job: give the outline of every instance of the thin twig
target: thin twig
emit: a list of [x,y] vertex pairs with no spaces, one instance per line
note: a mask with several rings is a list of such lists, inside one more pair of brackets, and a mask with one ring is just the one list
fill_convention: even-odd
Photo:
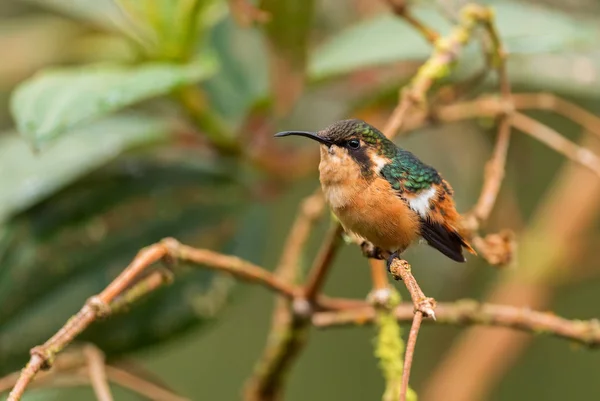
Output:
[[[34,384],[36,386],[45,384],[50,381],[56,376],[86,365],[86,361],[81,352],[66,352],[61,354],[61,358],[57,358],[53,371],[41,372]],[[0,394],[9,390],[15,386],[19,379],[21,372],[16,372],[0,378]]]
[[411,14],[406,0],[387,0],[388,4],[395,14],[402,18],[420,32],[427,41],[432,44],[435,44],[436,40],[441,36],[434,30],[426,25],[421,21],[416,18]]
[[190,401],[190,399],[180,396],[160,386],[131,373],[124,369],[109,365],[106,365],[106,374],[110,381],[154,401]]
[[487,23],[491,18],[491,12],[485,7],[472,4],[467,6],[462,10],[460,22],[447,37],[436,39],[435,48],[431,56],[419,69],[417,73],[407,86],[401,89],[399,102],[385,126],[383,132],[387,137],[392,138],[399,132],[405,122],[405,117],[414,105],[425,106],[427,93],[434,83],[449,74],[449,66],[457,59],[461,49],[471,38],[473,31],[478,24]]
[[414,313],[413,322],[406,350],[403,370],[402,375],[402,384],[400,392],[400,401],[405,401],[408,392],[409,378],[417,337],[423,317],[431,317],[434,321],[436,318],[434,310],[436,306],[435,299],[426,297],[412,274],[410,264],[404,260],[395,258],[390,267],[390,271],[396,280],[402,280],[410,294],[414,307]]
[[514,113],[511,122],[513,126],[523,132],[528,134],[551,148],[561,154],[593,171],[596,175],[600,176],[600,158],[589,149],[582,147],[567,139],[555,130],[540,122],[521,113]]
[[[107,386],[108,381],[114,383],[144,396],[153,401],[189,401],[188,399],[178,396],[162,386],[158,385],[140,377],[126,369],[104,364],[102,352],[91,344],[86,344],[82,347],[74,347],[65,352],[58,355],[51,371],[41,372],[31,386],[36,388],[43,387],[68,387],[88,385],[94,386],[94,377],[106,376],[100,379],[104,381],[103,386]],[[0,379],[0,394],[14,386],[20,376],[17,372]],[[90,372],[90,359],[94,368],[106,372],[101,374]],[[99,400],[112,398],[96,393]]]
[[231,274],[240,279],[244,280],[265,286],[289,298],[293,298],[298,295],[299,290],[295,287],[281,280],[271,273],[260,267],[235,256],[231,256],[204,249],[197,249],[186,245],[180,244],[176,239],[168,238],[153,246],[166,247],[166,254],[175,259],[199,265],[205,268]]
[[[297,288],[278,279],[271,273],[251,263],[236,257],[224,255],[216,252],[194,248],[181,244],[172,238],[168,238],[158,243],[141,250],[128,267],[104,290],[100,294],[89,299],[79,312],[64,325],[58,332],[42,345],[32,348],[30,361],[22,371],[20,376],[7,401],[18,401],[31,381],[40,370],[50,367],[54,358],[65,346],[69,344],[97,318],[112,313],[111,302],[124,293],[139,277],[152,264],[162,259],[169,261],[179,260],[227,273],[231,273],[241,279],[262,284],[290,298],[294,298],[300,292]],[[143,295],[156,284],[156,276],[152,276],[139,286],[133,286],[135,297]],[[132,298],[125,294],[124,298]]]
[[130,306],[140,299],[167,283],[172,282],[172,277],[169,270],[164,269],[154,271],[139,281],[110,303],[111,314],[114,314],[123,312]]
[[310,270],[304,292],[304,297],[306,301],[312,304],[321,290],[324,284],[329,271],[338,248],[342,241],[341,235],[343,231],[343,229],[339,223],[333,223],[328,233],[325,241],[328,245],[326,248],[325,246],[317,257],[314,267]]
[[[594,174],[574,163],[566,162],[552,185],[547,191],[543,201],[529,220],[527,228],[519,237],[519,267],[506,274],[485,295],[486,302],[521,307],[527,319],[529,309],[548,310],[559,286],[579,267],[573,260],[579,238],[585,238],[594,227],[600,214],[598,203],[600,199],[600,182]],[[506,330],[494,330],[483,327],[475,327],[463,332],[438,366],[429,375],[427,384],[423,386],[422,399],[436,401],[451,393],[456,400],[469,401],[488,399],[493,390],[534,338]],[[568,322],[549,314],[538,315],[549,320],[545,324],[558,322],[557,326],[541,326],[539,333],[549,330],[565,330],[567,335],[583,336],[584,342],[588,334],[593,338],[597,334],[598,321],[585,322],[580,326],[578,321]],[[587,135],[582,145],[596,152],[600,151],[597,140]],[[565,210],[569,210],[569,218],[548,218],[562,215]],[[510,318],[519,320],[521,316],[517,314]],[[472,379],[463,381],[466,374]],[[597,339],[590,345],[598,345]]]
[[[600,176],[600,157],[585,147],[580,146],[567,139],[551,128],[521,113],[513,112],[510,121],[512,126],[530,135],[559,153],[593,171],[596,175]],[[483,117],[494,117],[514,110],[512,104],[497,98],[488,96],[484,96],[474,100],[448,105],[437,108],[432,113],[436,121],[452,122]],[[428,122],[422,117],[410,121],[410,129],[417,129]],[[581,124],[585,123],[589,125],[590,121],[577,121]],[[599,127],[594,125],[597,131]]]
[[276,276],[285,281],[292,282],[297,274],[296,270],[300,267],[299,263],[307,241],[315,223],[322,214],[325,208],[325,201],[319,188],[314,194],[308,197],[303,200],[297,217],[290,230],[283,249],[279,263],[275,271]]
[[87,345],[83,347],[83,352],[87,360],[87,373],[90,379],[91,384],[98,401],[113,401],[113,397],[110,388],[106,375],[105,366],[105,356],[98,348],[92,345]]
[[417,339],[423,317],[423,313],[420,311],[416,311],[414,315],[408,339],[404,358],[404,362],[400,395],[400,401],[404,401],[406,400],[409,384],[410,373]]
[[434,299],[426,297],[412,274],[410,265],[407,261],[395,258],[390,267],[390,272],[396,280],[402,280],[410,295],[416,312],[417,311],[421,311],[425,317],[430,317],[434,320],[436,320],[434,309],[436,308],[436,303]]
[[515,109],[519,110],[530,109],[534,109],[547,110],[563,116],[573,121],[578,124],[586,130],[596,136],[600,137],[600,117],[575,104],[564,99],[549,93],[520,93],[512,95],[512,100]]
[[369,297],[375,305],[386,305],[390,295],[390,291],[387,273],[384,261],[375,259],[369,259],[369,263],[372,282],[372,291]]
[[[304,296],[300,296],[293,301],[291,318],[285,325],[281,325],[275,332],[280,335],[273,338],[274,344],[268,344],[265,355],[255,369],[255,372],[246,388],[245,396],[246,400],[257,401],[270,401],[280,399],[283,391],[282,384],[293,362],[306,343],[309,328],[311,322],[310,317],[314,311],[314,305]],[[325,276],[341,242],[339,225],[337,223],[328,233],[310,271],[314,272],[309,284],[315,288],[310,294],[317,294]],[[308,293],[305,289],[303,295]]]
[[[472,236],[478,229],[482,222],[487,221],[497,199],[505,173],[505,168],[511,133],[511,111],[501,114],[498,129],[498,137],[494,149],[492,157],[486,165],[484,180],[480,196],[471,214],[475,219],[470,228]],[[511,101],[511,88],[506,69],[506,54],[502,42],[491,17],[490,15],[483,22],[491,42],[492,48],[488,59],[496,70],[499,80],[501,98],[503,102],[508,103]]]
[[[245,386],[244,398],[248,400],[259,400],[279,397],[280,388],[279,383],[275,386],[269,379],[281,364],[282,355],[284,355],[288,346],[289,334],[294,331],[295,322],[290,299],[278,295],[272,319],[271,328],[267,338],[267,344],[261,356],[255,365],[253,373]],[[319,189],[314,194],[303,200],[294,223],[287,237],[278,266],[275,270],[275,276],[288,283],[295,283],[299,278],[300,262],[305,246],[313,227],[325,208],[325,202]]]
[[98,295],[89,299],[80,311],[72,318],[53,336],[42,345],[30,349],[31,357],[6,401],[16,401],[20,400],[26,388],[41,369],[47,369],[51,366],[55,356],[78,335],[100,316],[110,312],[110,303],[138,278],[137,277],[149,266],[164,257],[166,253],[164,246],[154,246],[141,250],[131,264],[103,291]]
[[497,140],[492,157],[487,163],[485,169],[484,183],[478,200],[471,213],[476,221],[471,224],[469,228],[473,233],[478,229],[480,224],[488,219],[498,196],[504,175],[510,137],[510,132],[511,128],[510,121],[510,117],[503,117],[499,124]]
[[[463,326],[464,325],[480,325],[504,327],[534,334],[545,334],[575,342],[591,347],[600,346],[600,323],[597,319],[585,320],[571,320],[549,313],[534,311],[529,308],[481,303],[474,300],[465,299],[449,303],[436,303],[436,324]],[[320,329],[373,324],[375,317],[375,308],[368,306],[342,311],[329,311],[316,313],[312,318],[312,322],[315,327]],[[404,302],[395,309],[396,318],[401,322],[410,322],[414,315],[414,307],[412,303]],[[426,319],[424,323],[434,323],[434,320]]]

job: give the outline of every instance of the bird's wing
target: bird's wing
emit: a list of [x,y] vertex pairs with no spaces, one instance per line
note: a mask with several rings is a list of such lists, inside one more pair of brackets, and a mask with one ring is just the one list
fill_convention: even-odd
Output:
[[419,216],[421,235],[429,245],[435,248],[448,257],[459,262],[465,261],[462,251],[463,246],[474,254],[473,249],[459,233],[457,227],[460,217],[456,209],[452,198],[453,192],[451,187],[439,174],[435,169],[422,163],[413,154],[402,155],[403,160],[397,160],[381,169],[381,175],[388,180],[399,197]]

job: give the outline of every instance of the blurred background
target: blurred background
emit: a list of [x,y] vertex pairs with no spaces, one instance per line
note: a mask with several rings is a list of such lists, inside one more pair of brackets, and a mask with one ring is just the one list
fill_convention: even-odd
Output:
[[[190,245],[234,254],[272,270],[301,200],[317,188],[317,148],[301,140],[275,142],[271,136],[280,129],[316,130],[342,118],[359,117],[381,128],[398,100],[398,90],[431,53],[431,46],[413,28],[393,14],[383,0],[263,0],[259,5],[271,19],[240,1],[206,0],[13,0],[0,2],[0,363],[0,376],[22,368],[30,348],[45,341],[92,295],[102,290],[143,247],[170,235]],[[513,132],[504,185],[484,233],[513,229],[519,245],[515,259],[508,267],[496,268],[475,257],[460,266],[422,245],[405,254],[426,294],[444,302],[468,298],[553,312],[570,319],[598,318],[600,235],[597,222],[600,188],[599,178],[521,132]],[[125,313],[95,324],[80,339],[97,344],[110,359],[126,358],[143,367],[179,393],[193,400],[237,400],[263,349],[269,329],[274,296],[266,290],[206,271],[184,270],[172,285],[155,292]],[[472,328],[426,325],[419,338],[411,381],[421,400],[591,400],[600,398],[599,354],[565,340],[495,328]],[[491,1],[509,57],[508,70],[514,92],[551,93],[600,114],[600,1],[537,1]],[[379,400],[385,386],[373,352],[374,327],[351,327],[312,331],[309,344],[293,368],[285,395],[287,400]],[[485,119],[424,127],[395,141],[437,168],[454,186],[459,211],[466,212],[476,202],[497,132],[491,119]],[[326,294],[364,299],[371,287],[368,265],[355,245],[342,250],[326,287]],[[547,109],[553,105],[536,96],[538,108],[527,113],[574,141],[600,153],[600,142],[572,121]],[[412,13],[442,34],[449,32],[462,1],[410,1]],[[485,59],[476,41],[465,49],[450,76],[434,88],[452,91],[485,69]],[[91,388],[31,390],[25,400],[94,400]],[[463,94],[462,100],[496,91],[497,79],[490,73]],[[304,261],[312,260],[329,222],[325,217],[314,230]],[[144,399],[128,391],[114,387],[116,400]],[[407,300],[402,283],[394,283]]]

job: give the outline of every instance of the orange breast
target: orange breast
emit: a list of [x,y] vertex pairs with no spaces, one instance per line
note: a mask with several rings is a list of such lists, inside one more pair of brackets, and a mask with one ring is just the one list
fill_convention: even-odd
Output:
[[343,191],[348,197],[348,202],[342,206],[332,205],[333,210],[340,220],[345,229],[350,231],[367,240],[383,250],[390,251],[403,250],[419,237],[419,223],[417,215],[394,193],[390,185],[385,179],[377,178],[365,185],[357,186],[354,190],[349,189],[350,185],[344,185],[345,190],[330,188],[329,192]]

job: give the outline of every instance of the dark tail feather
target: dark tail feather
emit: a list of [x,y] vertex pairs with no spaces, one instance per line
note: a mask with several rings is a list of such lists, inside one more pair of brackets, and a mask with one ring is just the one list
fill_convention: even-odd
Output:
[[455,231],[447,228],[441,224],[434,222],[423,220],[421,222],[421,236],[426,240],[428,244],[436,249],[451,259],[458,262],[465,262],[466,260],[462,252],[462,248],[464,247],[471,251],[472,249],[459,234]]

